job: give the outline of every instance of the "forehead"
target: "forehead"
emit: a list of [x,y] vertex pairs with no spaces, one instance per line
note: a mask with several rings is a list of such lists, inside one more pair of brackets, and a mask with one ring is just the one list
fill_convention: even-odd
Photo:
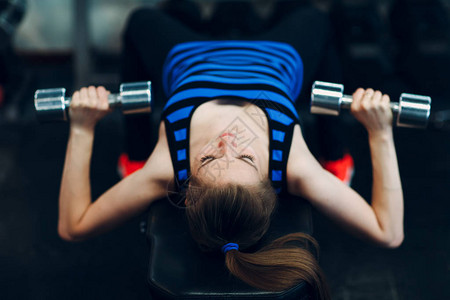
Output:
[[222,183],[226,183],[230,182],[237,183],[254,183],[260,180],[258,172],[253,167],[241,160],[235,159],[231,162],[227,162],[221,161],[218,159],[211,162],[198,170],[197,176],[204,180],[211,182]]

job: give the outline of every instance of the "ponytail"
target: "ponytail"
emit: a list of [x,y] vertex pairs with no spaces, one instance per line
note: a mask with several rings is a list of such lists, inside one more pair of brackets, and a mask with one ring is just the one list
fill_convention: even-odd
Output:
[[317,298],[321,300],[330,298],[323,274],[314,256],[311,252],[318,253],[318,243],[308,235],[301,233],[290,234],[277,239],[255,253],[246,253],[245,250],[259,241],[266,232],[270,223],[270,219],[276,205],[277,196],[268,179],[255,186],[244,186],[236,184],[216,185],[207,184],[195,178],[191,178],[190,185],[186,192],[186,214],[192,236],[197,242],[202,250],[209,251],[219,251],[225,244],[234,243],[240,246],[228,248],[225,252],[225,264],[232,274],[252,286],[263,290],[280,291],[293,287],[303,281],[307,282],[314,290]]
[[324,275],[319,266],[317,261],[314,256],[308,248],[308,243],[312,245],[315,253],[318,249],[318,243],[311,237],[302,233],[294,233],[279,238],[255,253],[247,253],[236,250],[230,250],[225,255],[226,266],[232,274],[248,284],[259,289],[273,291],[282,291],[290,288],[304,281],[310,285],[313,289],[317,299],[330,299],[328,288],[325,281]]

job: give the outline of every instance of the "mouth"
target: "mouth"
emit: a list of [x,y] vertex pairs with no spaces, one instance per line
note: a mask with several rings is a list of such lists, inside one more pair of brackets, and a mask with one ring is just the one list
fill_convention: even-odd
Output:
[[235,135],[229,132],[227,132],[223,133],[220,137],[224,137],[228,136],[235,137]]

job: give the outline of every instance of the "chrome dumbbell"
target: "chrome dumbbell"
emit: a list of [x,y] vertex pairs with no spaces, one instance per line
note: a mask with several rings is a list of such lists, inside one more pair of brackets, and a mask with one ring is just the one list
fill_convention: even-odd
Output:
[[[120,109],[124,114],[147,113],[151,112],[151,85],[150,80],[146,82],[125,83],[120,85],[120,94],[110,94],[108,97],[108,101],[111,108]],[[38,120],[42,122],[57,121],[66,121],[68,118],[68,108],[70,105],[71,98],[65,98],[66,88],[54,88],[52,89],[43,89],[35,91],[34,100],[35,108]]]
[[[397,114],[396,124],[400,127],[426,128],[427,126],[431,108],[431,98],[427,96],[416,95],[414,94],[402,93],[399,102],[391,102],[390,105],[393,113]],[[341,84],[330,83],[319,81],[315,81],[312,88],[311,97],[311,113],[316,114],[339,115],[341,109],[349,109],[353,100],[351,96],[343,94],[344,86]]]

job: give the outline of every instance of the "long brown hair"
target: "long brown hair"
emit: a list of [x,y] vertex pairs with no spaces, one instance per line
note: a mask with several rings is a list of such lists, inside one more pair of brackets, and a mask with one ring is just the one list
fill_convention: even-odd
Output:
[[329,292],[322,272],[315,257],[311,252],[318,253],[318,245],[314,238],[304,233],[292,233],[277,239],[268,245],[253,253],[241,252],[259,241],[269,228],[271,216],[277,203],[277,196],[268,179],[253,186],[245,186],[238,184],[210,185],[196,178],[191,178],[190,184],[186,192],[187,206],[186,213],[192,236],[203,251],[219,251],[223,245],[231,242],[239,244],[239,250],[231,250],[226,253],[225,258],[226,265],[231,273],[250,285],[263,290],[276,291],[281,291],[292,287],[303,281],[307,282],[314,290],[317,299],[330,299]]

